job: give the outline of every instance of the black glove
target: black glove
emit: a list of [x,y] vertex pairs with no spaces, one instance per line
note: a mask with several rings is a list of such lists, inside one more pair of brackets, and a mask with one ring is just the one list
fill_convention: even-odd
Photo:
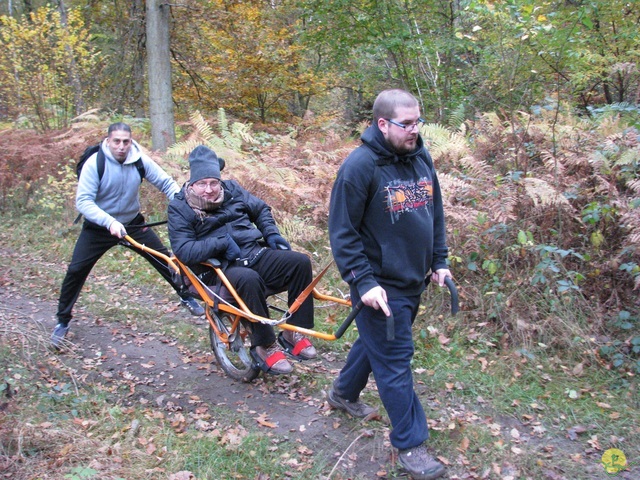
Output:
[[230,261],[235,261],[236,259],[240,258],[241,254],[241,250],[237,244],[229,234],[226,234],[227,246],[224,255],[225,258]]
[[291,246],[281,235],[277,234],[274,234],[267,236],[266,241],[269,247],[274,250],[291,250]]

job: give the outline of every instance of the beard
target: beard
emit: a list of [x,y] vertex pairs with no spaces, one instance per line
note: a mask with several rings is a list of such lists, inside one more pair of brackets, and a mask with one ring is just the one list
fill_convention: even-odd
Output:
[[401,156],[414,152],[417,146],[417,135],[401,139],[396,137],[396,138],[387,137],[387,143],[395,153]]

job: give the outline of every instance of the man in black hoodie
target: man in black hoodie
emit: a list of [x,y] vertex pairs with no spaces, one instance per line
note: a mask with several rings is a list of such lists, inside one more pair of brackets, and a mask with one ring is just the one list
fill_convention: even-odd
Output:
[[[417,98],[405,91],[394,89],[381,92],[373,105],[373,123],[361,137],[363,143],[348,156],[340,168],[332,190],[329,220],[329,230],[332,252],[343,279],[349,284],[353,306],[361,300],[364,306],[356,318],[359,336],[350,351],[345,364],[328,395],[328,404],[362,418],[375,410],[359,401],[359,396],[373,372],[381,399],[392,423],[391,444],[399,450],[399,461],[415,479],[434,479],[444,475],[445,467],[429,454],[424,443],[429,437],[426,415],[413,388],[411,365],[414,348],[411,329],[418,310],[421,294],[431,279],[443,287],[446,277],[452,276],[447,266],[448,249],[446,243],[444,215],[440,188],[432,160],[419,134],[419,127],[423,123]],[[395,340],[387,340],[386,320],[393,313]]]

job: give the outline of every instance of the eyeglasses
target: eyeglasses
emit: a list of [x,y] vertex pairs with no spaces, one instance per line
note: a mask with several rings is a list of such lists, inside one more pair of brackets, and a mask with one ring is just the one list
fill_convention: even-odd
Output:
[[426,122],[424,119],[420,118],[414,123],[404,124],[391,119],[385,118],[385,120],[394,125],[405,130],[411,131],[415,128],[419,129],[420,126]]
[[205,191],[206,191],[207,187],[209,187],[212,191],[220,185],[220,180],[215,179],[209,182],[201,181],[193,182],[192,187],[198,190]]

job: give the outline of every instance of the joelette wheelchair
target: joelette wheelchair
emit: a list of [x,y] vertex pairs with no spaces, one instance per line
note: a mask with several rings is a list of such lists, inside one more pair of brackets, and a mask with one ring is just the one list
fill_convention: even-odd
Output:
[[[316,287],[331,265],[332,261],[318,274],[301,294],[286,309],[273,304],[268,306],[279,313],[281,317],[274,319],[259,316],[249,310],[225,275],[220,262],[214,258],[202,264],[213,270],[214,282],[209,277],[206,282],[190,268],[174,256],[166,256],[137,242],[128,235],[123,239],[134,247],[151,254],[166,261],[174,273],[175,279],[188,289],[191,295],[205,303],[205,313],[209,326],[209,337],[214,354],[220,366],[229,377],[249,383],[256,378],[262,370],[250,353],[252,323],[259,322],[302,333],[304,335],[330,341],[336,340],[342,337],[362,307],[361,301],[353,307],[349,299],[322,294]],[[287,321],[309,295],[322,302],[327,302],[346,307],[351,307],[351,311],[334,333],[325,333],[288,324]],[[448,278],[447,286],[451,293],[451,310],[454,315],[458,310],[458,297],[456,287]],[[393,340],[393,317],[388,317],[387,322],[387,339]],[[268,292],[269,296],[279,292]]]

